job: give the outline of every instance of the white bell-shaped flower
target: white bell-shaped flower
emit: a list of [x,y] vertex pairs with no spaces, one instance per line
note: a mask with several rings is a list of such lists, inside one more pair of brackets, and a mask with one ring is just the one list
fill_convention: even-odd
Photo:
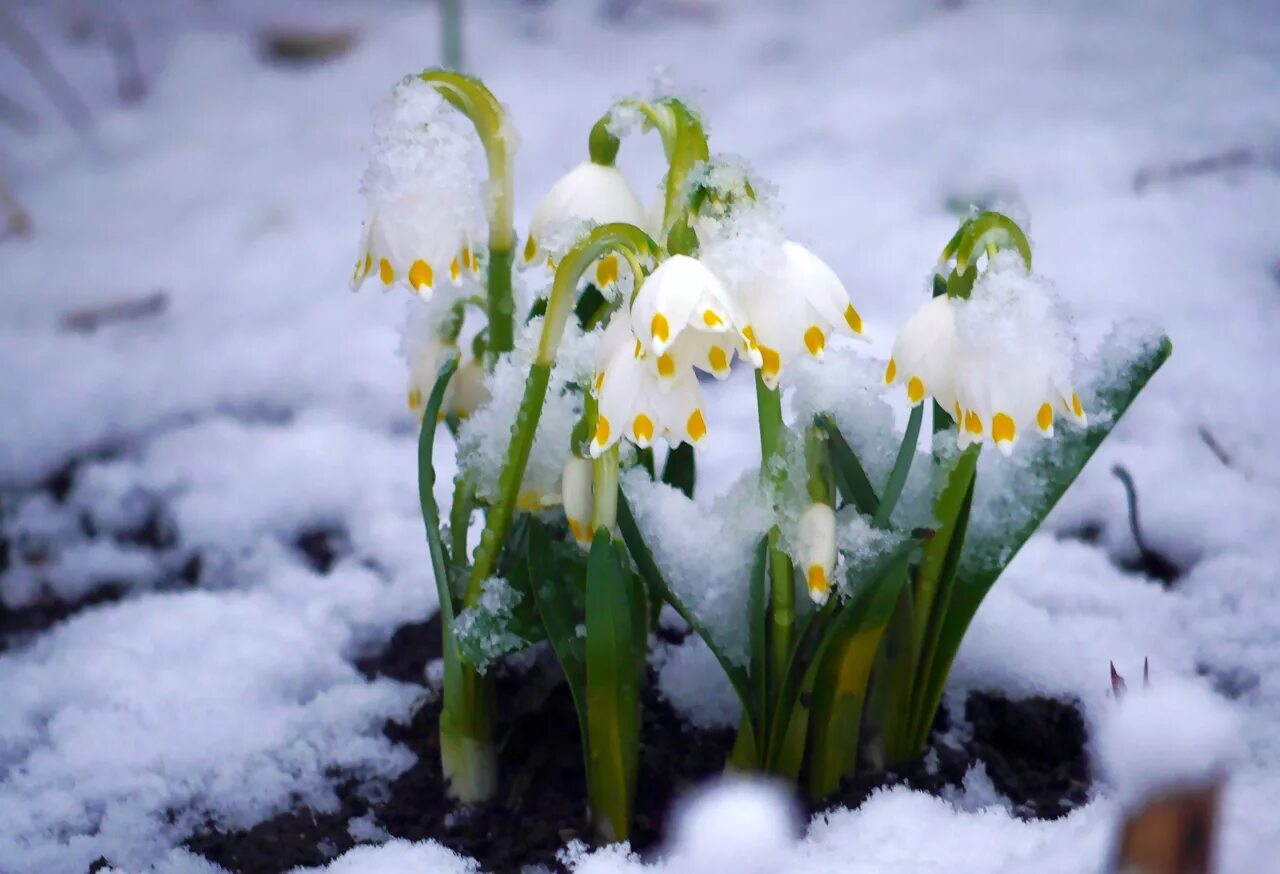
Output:
[[895,340],[885,374],[885,385],[902,384],[906,386],[908,398],[913,406],[921,403],[926,396],[933,396],[949,412],[955,408],[955,369],[957,364],[955,300],[944,294],[933,298],[909,318]]
[[701,394],[693,368],[686,367],[664,377],[659,376],[658,356],[648,351],[633,332],[631,319],[625,306],[613,319],[601,339],[592,390],[598,401],[597,425],[590,447],[591,457],[597,457],[624,436],[641,448],[649,447],[656,437],[662,436],[672,445],[687,442],[698,447],[707,434]]
[[593,509],[593,489],[592,466],[591,461],[571,455],[566,463],[562,478],[562,501],[564,510],[571,533],[575,540],[580,546],[588,547],[592,541],[591,520]]
[[825,603],[830,593],[836,559],[836,517],[831,506],[814,502],[807,507],[801,517],[799,525],[798,546],[802,567],[805,575],[807,590],[812,601],[820,605]]
[[[578,229],[585,224],[598,225],[619,222],[645,227],[646,221],[643,205],[622,172],[615,166],[586,161],[573,168],[553,185],[535,209],[523,253],[523,267],[544,263],[554,268],[555,251],[572,239]],[[598,260],[589,278],[601,289],[617,281],[622,265],[617,255],[607,255]]]
[[1070,378],[1076,351],[1071,321],[1062,304],[1042,280],[1028,273],[1021,258],[1013,253],[999,253],[976,282],[969,297],[955,307],[956,338],[960,364],[956,369],[954,404],[962,447],[988,438],[1007,455],[1021,435],[1033,430],[1046,438],[1053,436],[1055,420],[1060,415],[1079,426],[1087,425],[1086,413]]
[[828,339],[834,333],[857,337],[862,335],[862,319],[851,303],[845,287],[829,266],[805,247],[791,241],[759,241],[760,251],[753,254],[754,261],[743,264],[744,240],[740,238],[721,246],[712,241],[705,258],[723,278],[743,321],[741,330],[747,347],[747,355],[760,370],[763,381],[770,388],[776,387],[785,364],[804,354],[819,360],[823,358]]
[[470,354],[462,354],[458,340],[456,324],[451,328],[452,304],[441,296],[426,302],[410,300],[407,306],[406,317],[400,331],[399,351],[409,368],[408,407],[421,417],[439,374],[439,368],[448,357],[461,357],[458,368],[448,384],[439,412],[440,420],[450,415],[465,419],[490,398],[486,372],[482,362]]
[[465,119],[428,84],[414,77],[399,84],[376,122],[374,144],[362,187],[368,205],[351,285],[354,290],[372,275],[386,287],[402,282],[418,294],[428,293],[446,279],[455,285],[480,271],[476,245],[482,239],[485,225],[481,183],[474,169],[479,144]]
[[[702,345],[703,341],[679,343],[688,334],[702,333],[722,336],[721,348],[735,349],[745,342],[741,329],[744,317],[717,276],[699,260],[686,255],[675,255],[662,262],[637,292],[631,308],[632,324],[645,349],[661,360],[664,355],[678,346],[687,355],[696,357],[702,353],[710,354]],[[720,371],[705,358],[710,373]]]
[[913,406],[929,394],[954,416],[961,447],[988,440],[1007,455],[1022,434],[1032,430],[1047,438],[1053,435],[1055,421],[1060,414],[1080,427],[1088,422],[1078,394],[1073,390],[1070,376],[1076,348],[1069,317],[1043,281],[1029,274],[1017,253],[999,252],[976,281],[968,299],[941,296],[931,299],[907,321],[895,342],[885,376],[886,384],[903,383]]

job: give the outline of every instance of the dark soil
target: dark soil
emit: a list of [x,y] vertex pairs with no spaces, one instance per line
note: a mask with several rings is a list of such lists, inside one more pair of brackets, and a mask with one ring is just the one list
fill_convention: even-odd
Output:
[[[350,819],[369,816],[389,835],[412,840],[432,839],[479,861],[483,870],[499,874],[541,864],[560,871],[555,855],[570,839],[590,840],[584,809],[584,774],[572,700],[548,655],[524,675],[498,675],[499,696],[514,703],[515,716],[498,728],[502,770],[497,802],[461,812],[446,800],[439,758],[437,702],[424,702],[407,725],[386,724],[387,737],[412,749],[417,764],[386,787],[367,787],[334,774],[340,808],[323,815],[301,806],[242,832],[223,832],[212,822],[186,846],[236,874],[276,874],[300,865],[319,866],[358,843],[347,830]],[[945,712],[934,726],[929,753],[920,761],[876,779],[850,783],[816,809],[859,805],[875,788],[903,783],[934,794],[960,786],[967,769],[981,761],[994,784],[1024,817],[1056,818],[1085,801],[1091,778],[1084,748],[1087,738],[1083,722],[1074,705],[1040,697],[1013,702],[997,695],[973,692],[965,703],[966,732],[949,732]],[[666,702],[656,696],[651,682],[643,702],[643,738],[632,845],[642,855],[659,847],[671,805],[697,783],[721,773],[733,740],[733,732],[700,730],[685,724]],[[440,627],[436,618],[398,628],[384,651],[358,660],[356,665],[367,675],[421,684],[426,663],[440,655]]]

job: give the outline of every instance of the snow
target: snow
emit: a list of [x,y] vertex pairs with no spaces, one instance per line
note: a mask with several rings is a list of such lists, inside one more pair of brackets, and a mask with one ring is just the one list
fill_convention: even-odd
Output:
[[1235,755],[1238,738],[1238,719],[1229,704],[1201,686],[1176,679],[1124,694],[1104,721],[1099,741],[1100,761],[1119,799],[1133,806],[1167,791],[1205,786],[1225,774]]
[[[381,735],[382,721],[410,713],[409,691],[356,673],[349,660],[435,608],[412,473],[417,442],[395,339],[404,293],[345,292],[364,207],[358,188],[374,108],[403,75],[429,65],[439,35],[434,7],[409,0],[367,4],[116,3],[136,20],[152,91],[139,105],[118,106],[99,46],[67,42],[54,3],[15,6],[95,111],[90,135],[72,134],[8,53],[0,54],[5,93],[38,110],[40,126],[28,136],[0,127],[0,172],[34,217],[32,237],[0,241],[0,529],[11,550],[0,593],[7,608],[44,596],[76,600],[108,581],[127,591],[0,653],[0,861],[17,872],[82,872],[101,854],[123,872],[211,872],[179,846],[193,823],[165,821],[170,805],[248,824],[292,803],[326,804],[335,765],[386,777],[407,762]],[[480,0],[468,6],[468,52],[476,70],[511,109],[519,132],[517,228],[552,181],[583,158],[589,125],[658,66],[702,107],[715,150],[741,154],[775,188],[789,234],[829,262],[846,284],[872,343],[862,359],[833,343],[822,366],[788,366],[790,414],[797,417],[858,386],[859,404],[832,411],[877,484],[887,473],[906,408],[875,390],[895,331],[925,298],[927,274],[971,201],[1012,203],[1034,217],[1035,264],[1073,311],[1085,363],[1118,319],[1158,324],[1174,340],[1174,355],[983,603],[957,660],[951,696],[973,689],[1077,698],[1095,739],[1116,707],[1107,693],[1109,660],[1133,681],[1149,657],[1155,690],[1197,677],[1234,700],[1240,742],[1223,798],[1222,872],[1251,874],[1280,851],[1274,803],[1280,795],[1280,583],[1270,545],[1280,524],[1280,456],[1274,451],[1277,300],[1276,142],[1280,140],[1280,31],[1272,5],[1259,0],[1086,3],[1083,7],[993,0],[966,3],[716,2],[710,24],[654,14],[615,25],[568,2],[541,8]],[[1121,809],[1111,786],[1062,820],[1026,823],[1009,815],[972,774],[962,799],[937,799],[899,787],[818,819],[782,850],[778,870],[828,873],[1091,871],[1105,855]],[[672,505],[696,531],[717,533],[730,511],[717,502],[757,460],[751,379],[738,373],[706,390],[713,435],[700,461],[698,503]],[[252,34],[264,21],[305,14],[361,30],[347,57],[299,70],[264,65]],[[439,846],[393,843],[351,851],[335,870],[467,869]],[[1137,557],[1115,464],[1134,478],[1147,542],[1184,572],[1170,590],[1121,566]],[[59,316],[156,291],[168,294],[164,313],[79,334],[59,329]],[[343,529],[350,544],[327,576],[311,572],[289,544],[314,528]],[[641,193],[656,192],[661,148],[649,135],[623,146],[620,161]],[[575,872],[641,871],[643,863],[616,849],[579,855]],[[74,458],[80,467],[63,504],[34,487]],[[175,540],[155,551],[132,541],[152,511]],[[454,446],[442,431],[437,497],[448,508]],[[204,557],[196,587],[173,585],[190,554]],[[1001,481],[986,451],[979,483]],[[710,665],[691,642],[679,658]],[[500,446],[484,447],[491,477]],[[546,486],[560,475],[547,456]]]

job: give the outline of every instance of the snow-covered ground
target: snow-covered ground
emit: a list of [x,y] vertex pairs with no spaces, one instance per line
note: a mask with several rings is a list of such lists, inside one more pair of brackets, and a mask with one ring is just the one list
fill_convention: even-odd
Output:
[[[0,242],[0,505],[10,554],[0,597],[12,609],[42,595],[75,599],[106,581],[130,588],[124,600],[83,610],[0,657],[0,872],[82,872],[100,855],[127,872],[212,870],[175,848],[203,815],[244,827],[301,801],[323,811],[334,803],[329,768],[388,778],[408,765],[379,729],[414,706],[411,688],[363,679],[350,660],[435,608],[414,491],[414,430],[395,344],[403,296],[346,292],[363,207],[357,192],[373,106],[400,76],[439,61],[436,9],[422,2],[132,3],[152,91],[142,103],[121,109],[101,46],[72,44],[58,27],[60,4],[11,3],[92,105],[96,121],[87,135],[70,135],[10,56],[0,52],[0,91],[42,111],[34,135],[0,128],[0,170],[34,218],[33,236]],[[837,268],[865,321],[872,354],[885,355],[895,330],[921,300],[924,277],[956,223],[955,203],[1011,201],[1030,213],[1038,266],[1075,310],[1086,350],[1119,318],[1157,322],[1173,339],[1175,354],[982,607],[956,666],[954,686],[1080,697],[1091,726],[1106,721],[1109,660],[1133,680],[1149,656],[1154,678],[1201,677],[1234,695],[1242,737],[1225,800],[1222,871],[1263,872],[1280,851],[1280,579],[1273,542],[1280,525],[1280,454],[1273,449],[1280,303],[1280,13],[1270,0],[1065,3],[727,0],[645,5],[620,23],[600,17],[596,3],[523,4],[484,0],[468,4],[468,61],[510,108],[519,131],[518,224],[555,177],[585,157],[586,130],[614,97],[650,90],[656,74],[692,97],[708,118],[713,150],[738,154],[779,187],[790,232]],[[1106,852],[1120,808],[1105,783],[1093,802],[1056,822],[1021,822],[977,775],[963,796],[946,801],[898,788],[815,822],[794,842],[782,813],[754,838],[778,871],[1095,871]],[[349,56],[300,70],[264,64],[253,37],[260,25],[306,14],[362,31]],[[734,377],[712,399],[709,481],[725,484],[754,454],[748,381]],[[1186,571],[1172,591],[1118,567],[1136,556],[1115,463],[1134,476],[1148,543]],[[469,870],[441,847],[398,844],[352,851],[332,871]],[[61,315],[159,290],[169,295],[164,313],[79,334],[60,329]],[[344,529],[350,545],[326,576],[310,568],[289,543],[316,529]],[[737,793],[741,815],[704,811],[706,829],[731,846],[766,801]],[[653,138],[624,146],[624,164],[654,192],[661,150]],[[687,826],[669,867],[705,870],[708,847]],[[572,856],[577,872],[615,872],[640,864],[612,851]],[[33,486],[75,458],[81,460],[63,504]],[[129,537],[155,513],[171,536],[157,553]],[[203,555],[198,587],[173,592],[168,584],[195,550]],[[1098,528],[1096,544],[1055,534]]]

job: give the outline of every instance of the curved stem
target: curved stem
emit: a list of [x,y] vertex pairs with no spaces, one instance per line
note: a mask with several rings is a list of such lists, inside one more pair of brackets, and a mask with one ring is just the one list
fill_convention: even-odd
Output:
[[516,500],[528,462],[560,341],[573,306],[575,294],[581,278],[599,257],[612,251],[629,251],[640,260],[656,255],[657,246],[644,231],[626,223],[614,223],[597,227],[570,249],[557,268],[544,319],[541,336],[522,400],[512,430],[511,440],[499,479],[499,498],[490,509],[469,579],[464,603],[470,607],[479,598],[483,582],[491,575],[513,514]]
[[492,93],[480,80],[464,74],[442,70],[429,70],[420,74],[420,79],[435,88],[473,123],[485,151],[488,167],[488,182],[485,200],[489,229],[488,305],[490,362],[514,347],[514,302],[511,283],[511,268],[514,258],[515,233],[514,226],[514,176],[512,165],[515,142],[505,111]]
[[[652,102],[632,98],[620,101],[614,106],[640,111],[649,126],[660,134],[668,164],[668,170],[665,185],[663,222],[659,238],[665,240],[687,210],[687,204],[681,203],[689,173],[699,163],[709,159],[709,150],[706,135],[698,118],[683,102],[675,98],[666,98]],[[589,151],[592,161],[606,165],[614,164],[621,140],[611,132],[614,108],[610,108],[594,125],[589,136]],[[690,254],[682,246],[679,254]]]

